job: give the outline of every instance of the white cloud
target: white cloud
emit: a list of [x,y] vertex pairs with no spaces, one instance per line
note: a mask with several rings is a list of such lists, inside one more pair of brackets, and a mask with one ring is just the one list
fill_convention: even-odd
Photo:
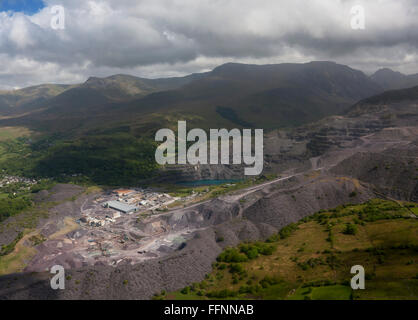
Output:
[[18,49],[23,49],[32,44],[33,44],[33,40],[29,32],[30,22],[24,15],[17,15],[15,19],[12,20],[12,23],[10,29],[9,37],[12,42],[16,45]]
[[[46,0],[48,6],[33,16],[0,13],[0,63],[8,66],[1,72],[0,87],[22,86],[44,82],[79,82],[91,75],[104,76],[113,73],[127,73],[153,77],[183,74],[205,70],[227,61],[237,61],[259,63],[299,62],[313,60],[332,60],[358,67],[370,72],[380,67],[387,66],[406,72],[418,72],[417,48],[418,44],[418,2],[411,0],[371,0],[365,1],[337,0],[265,0],[261,1],[247,0],[88,0]],[[356,31],[350,28],[350,8],[358,3],[364,5],[366,12],[366,30]],[[64,5],[66,12],[66,30],[54,30],[50,27],[51,5]]]

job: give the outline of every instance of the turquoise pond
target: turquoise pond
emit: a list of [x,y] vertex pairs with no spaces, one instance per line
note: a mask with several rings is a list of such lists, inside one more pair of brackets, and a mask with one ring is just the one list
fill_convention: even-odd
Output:
[[236,183],[241,181],[243,180],[198,180],[194,181],[188,181],[178,182],[177,184],[179,185],[193,187],[201,186],[220,185],[228,183]]

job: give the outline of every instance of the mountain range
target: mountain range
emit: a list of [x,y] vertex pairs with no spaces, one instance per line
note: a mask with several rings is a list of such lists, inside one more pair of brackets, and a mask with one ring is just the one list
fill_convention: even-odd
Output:
[[71,136],[111,130],[127,130],[137,136],[154,134],[156,128],[167,127],[174,127],[178,119],[185,119],[194,127],[257,127],[267,129],[293,127],[315,121],[327,116],[341,113],[358,101],[383,92],[388,89],[411,87],[418,84],[418,75],[407,76],[384,68],[369,77],[362,72],[333,62],[311,62],[302,64],[284,63],[286,64],[256,65],[229,63],[220,66],[209,72],[174,78],[156,79],[148,79],[125,75],[116,75],[104,78],[91,77],[85,83],[73,85],[42,85],[9,92],[0,92],[0,125],[20,125],[36,130],[50,133],[55,132]]
[[[90,78],[84,83],[76,85],[45,85],[4,93],[0,96],[3,103],[0,113],[0,128],[20,128],[33,133],[30,138],[14,145],[7,144],[2,147],[3,154],[0,158],[0,168],[12,174],[36,177],[50,177],[80,175],[87,177],[96,183],[109,185],[134,184],[140,179],[152,178],[157,172],[154,156],[155,143],[154,138],[156,131],[162,128],[169,128],[175,131],[179,120],[187,120],[187,128],[264,128],[266,134],[279,130],[290,137],[273,144],[266,143],[266,166],[275,172],[306,162],[307,156],[314,157],[354,136],[391,126],[394,118],[407,120],[414,121],[416,112],[413,105],[397,110],[395,101],[416,99],[416,88],[388,91],[362,72],[333,62],[311,62],[303,64],[250,65],[232,63],[224,64],[207,73],[195,74],[184,77],[161,79],[146,79],[123,75],[118,75],[105,78]],[[227,173],[224,167],[189,171],[183,167],[179,172],[167,172],[169,181],[184,175],[184,180],[236,176],[236,172]],[[382,99],[393,106],[377,115],[363,116],[383,107],[375,105],[374,100],[380,103]],[[343,121],[331,116],[346,116]]]

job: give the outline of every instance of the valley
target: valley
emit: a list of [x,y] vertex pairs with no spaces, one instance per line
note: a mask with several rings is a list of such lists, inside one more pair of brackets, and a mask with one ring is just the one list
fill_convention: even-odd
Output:
[[[91,299],[210,298],[240,297],[245,298],[314,298],[327,295],[327,289],[346,299],[352,295],[346,288],[348,260],[367,257],[368,266],[375,267],[374,254],[364,250],[378,247],[376,225],[387,221],[365,221],[365,225],[355,222],[356,216],[372,203],[374,212],[389,212],[397,218],[384,228],[398,228],[403,235],[410,229],[409,237],[398,239],[387,237],[388,247],[384,248],[388,263],[400,259],[396,268],[404,270],[402,285],[416,287],[412,271],[416,263],[414,250],[417,237],[415,228],[418,193],[418,124],[417,87],[386,92],[362,73],[340,65],[320,62],[311,64],[262,66],[227,64],[208,73],[181,80],[167,80],[168,84],[145,94],[135,86],[145,83],[129,78],[128,85],[120,76],[105,80],[92,79],[80,87],[68,88],[28,115],[0,120],[0,124],[8,128],[20,125],[36,131],[37,135],[13,137],[1,142],[0,166],[6,175],[37,177],[30,193],[31,207],[14,213],[1,223],[0,244],[8,249],[0,259],[0,299]],[[243,165],[155,165],[152,134],[162,127],[175,129],[178,120],[186,120],[194,127],[235,127],[250,124],[264,129],[264,172],[257,178],[245,178]],[[219,261],[219,255],[226,250],[270,239],[282,249],[270,256],[260,257],[245,264],[246,277],[231,271],[227,261]],[[67,282],[66,291],[50,290],[48,269],[56,263],[65,267]],[[328,262],[305,274],[299,264],[310,259],[325,262],[331,256],[338,256],[337,275],[328,277],[334,270]],[[346,223],[355,223],[361,235],[352,246],[362,246],[358,254],[347,244],[350,237],[338,236]],[[265,281],[266,289],[255,286],[266,277],[260,266],[268,270],[282,263],[289,269],[288,279],[283,273]],[[338,238],[332,247],[324,238],[325,220],[334,227]],[[320,80],[308,94],[293,91],[309,82],[313,73]],[[299,227],[286,243],[276,237],[296,223]],[[311,230],[316,239],[300,244],[304,228]],[[193,181],[211,181],[228,180],[223,184],[193,186]],[[71,111],[64,101],[65,95],[82,98],[78,104],[71,100]],[[405,256],[391,247],[407,244]],[[289,120],[286,107],[295,112],[295,122]],[[206,276],[213,281],[203,289],[201,285]],[[321,284],[325,277],[333,279],[327,288]],[[376,299],[378,292],[373,290],[368,297]],[[349,85],[343,81],[346,77],[355,79]],[[407,297],[416,298],[414,288]],[[258,109],[257,116],[250,113],[252,108]],[[290,121],[279,124],[282,116]],[[176,182],[188,182],[192,185],[180,185]],[[238,99],[244,89],[247,95]],[[381,282],[379,265],[376,272]],[[115,94],[109,88],[119,88]],[[99,91],[103,98],[95,99]]]

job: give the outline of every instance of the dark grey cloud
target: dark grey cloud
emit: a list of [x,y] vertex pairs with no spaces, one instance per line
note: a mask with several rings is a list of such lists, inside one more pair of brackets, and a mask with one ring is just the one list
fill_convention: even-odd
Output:
[[[79,82],[91,75],[103,76],[115,73],[127,73],[152,77],[178,75],[210,69],[221,63],[231,61],[257,63],[304,62],[312,60],[332,60],[371,72],[381,67],[390,67],[406,73],[418,72],[418,2],[413,0],[367,0],[362,1],[340,0],[175,0],[59,0],[47,0],[47,7],[35,15],[0,13],[0,63],[4,66],[0,73],[0,88],[20,87],[43,82]],[[51,5],[62,4],[66,11],[66,23],[64,31],[51,29]],[[352,30],[350,24],[352,16],[349,9],[359,4],[365,8],[366,30]]]

